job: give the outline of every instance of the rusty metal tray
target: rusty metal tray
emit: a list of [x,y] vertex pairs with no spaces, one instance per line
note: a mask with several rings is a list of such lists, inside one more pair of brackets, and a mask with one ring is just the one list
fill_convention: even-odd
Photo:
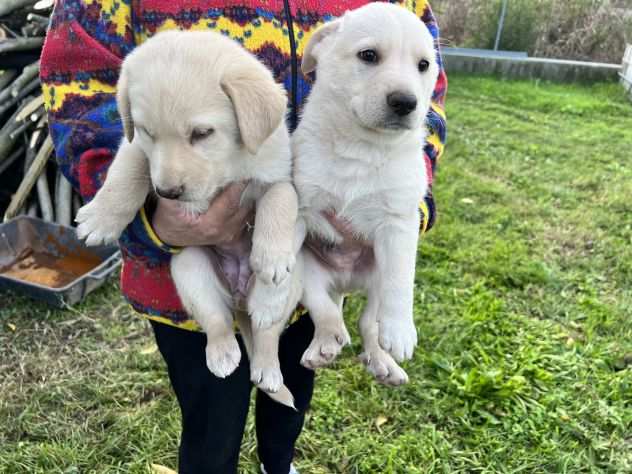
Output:
[[103,284],[111,274],[117,270],[121,263],[120,251],[114,246],[102,246],[87,248],[83,242],[79,240],[73,228],[44,221],[33,217],[20,216],[0,225],[0,269],[12,265],[23,252],[34,251],[57,257],[90,255],[95,266],[63,286],[55,287],[24,280],[0,273],[0,290],[11,290],[58,307],[75,304],[81,301],[91,292]]

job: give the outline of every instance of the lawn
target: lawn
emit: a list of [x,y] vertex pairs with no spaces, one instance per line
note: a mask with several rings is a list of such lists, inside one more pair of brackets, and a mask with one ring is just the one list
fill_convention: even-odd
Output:
[[[353,358],[359,351],[358,337],[333,369],[320,371],[311,412],[298,446],[297,465],[304,474],[346,473],[507,472],[632,472],[632,136],[632,107],[615,84],[587,87],[452,76],[448,98],[449,144],[434,185],[440,213],[437,225],[421,242],[417,266],[416,314],[421,342],[413,360],[405,365],[412,383],[399,389],[382,388],[373,381]],[[178,408],[146,323],[130,312],[113,283],[73,310],[56,311],[15,296],[3,295],[0,301],[0,473],[147,473],[151,462],[175,468],[179,426]],[[252,419],[243,440],[243,472],[258,473]],[[362,300],[356,296],[346,305],[350,327],[354,325]]]

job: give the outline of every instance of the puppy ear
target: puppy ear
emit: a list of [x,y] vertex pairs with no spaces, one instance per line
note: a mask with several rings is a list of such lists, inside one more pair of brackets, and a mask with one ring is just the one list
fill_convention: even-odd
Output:
[[134,137],[134,125],[131,113],[131,108],[129,96],[128,77],[125,66],[121,70],[121,71],[117,85],[116,98],[118,111],[122,121],[124,133],[127,140],[131,143]]
[[340,30],[342,23],[342,18],[326,23],[318,28],[310,37],[305,47],[301,64],[301,69],[304,74],[312,73],[316,69],[317,59],[316,50],[320,42],[328,36]]
[[231,100],[235,111],[242,141],[249,152],[253,155],[257,153],[260,147],[278,127],[284,119],[287,105],[287,98],[284,88],[275,82],[270,72],[266,68],[263,72],[260,67],[253,67],[245,64],[227,69],[221,81],[221,87]]

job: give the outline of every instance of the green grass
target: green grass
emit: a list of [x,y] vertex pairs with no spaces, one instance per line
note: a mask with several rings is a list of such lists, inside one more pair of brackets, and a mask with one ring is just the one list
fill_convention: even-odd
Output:
[[[632,182],[632,106],[614,84],[587,87],[452,76],[448,104],[450,140],[434,186],[441,214],[436,227],[420,244],[415,308],[421,343],[413,360],[405,365],[412,383],[396,390],[376,385],[352,357],[360,351],[358,337],[333,370],[321,370],[311,411],[298,447],[297,462],[303,473],[608,472],[632,472]],[[72,311],[54,311],[11,295],[0,300],[0,473],[149,472],[149,462],[175,467],[180,416],[161,359],[153,349],[147,323],[132,315],[112,284]],[[243,443],[242,467],[245,472],[258,472],[251,419]],[[362,300],[353,297],[348,306],[349,327],[355,324]]]

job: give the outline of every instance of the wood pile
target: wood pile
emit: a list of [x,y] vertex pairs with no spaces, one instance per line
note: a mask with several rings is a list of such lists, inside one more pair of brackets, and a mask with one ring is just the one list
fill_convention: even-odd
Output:
[[70,184],[61,174],[55,163],[52,142],[50,138],[39,76],[39,59],[54,0],[0,0],[0,217],[7,220],[20,214],[26,214],[70,226],[74,213],[82,202],[73,191]]

